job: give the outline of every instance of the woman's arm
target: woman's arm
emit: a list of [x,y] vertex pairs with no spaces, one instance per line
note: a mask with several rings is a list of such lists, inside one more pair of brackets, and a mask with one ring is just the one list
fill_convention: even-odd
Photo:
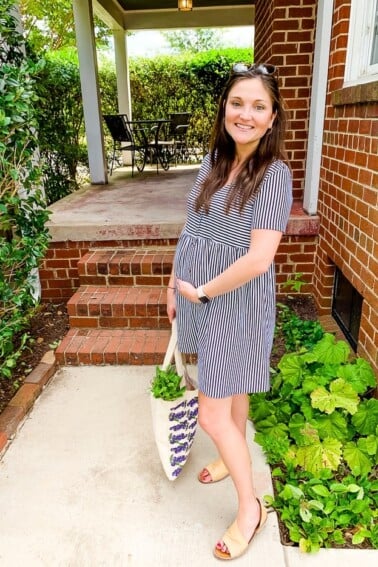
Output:
[[[256,277],[267,271],[272,263],[282,237],[282,232],[273,230],[257,229],[251,230],[251,244],[248,252],[236,261],[224,271],[213,279],[207,282],[202,282],[202,287],[203,291],[210,299],[236,289]],[[197,289],[191,284],[178,279],[176,282],[178,292],[189,300],[193,302],[199,303]]]
[[167,289],[167,315],[171,324],[176,315],[176,295],[175,297],[176,290],[176,286],[175,277],[173,269],[172,270],[170,278]]

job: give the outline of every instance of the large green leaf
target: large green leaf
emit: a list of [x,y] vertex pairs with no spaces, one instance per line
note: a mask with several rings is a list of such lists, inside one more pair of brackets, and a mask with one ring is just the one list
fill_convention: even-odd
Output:
[[295,413],[292,417],[289,422],[288,426],[291,437],[294,439],[297,445],[304,445],[303,434],[303,429],[305,424],[305,420],[302,414]]
[[371,365],[365,360],[361,358],[357,358],[354,363],[343,365],[340,366],[338,370],[338,377],[342,378],[352,386],[357,393],[362,394],[370,387],[375,387],[375,376]]
[[346,409],[351,414],[356,413],[359,400],[358,396],[354,389],[341,378],[334,381],[330,384],[330,391],[328,391],[323,387],[319,387],[311,393],[312,406],[328,414],[332,413],[337,407]]
[[335,365],[347,362],[350,352],[350,346],[344,341],[336,341],[334,334],[326,333],[323,337],[314,347],[312,351],[316,356],[318,361],[327,364],[331,364]]
[[314,374],[307,375],[304,379],[302,384],[302,388],[304,393],[309,394],[319,386],[325,386],[329,384],[333,379],[337,378],[337,367],[333,365],[324,365],[322,364],[320,368],[316,369]]
[[322,415],[316,418],[316,424],[318,429],[320,438],[324,439],[328,437],[332,437],[342,441],[347,439],[348,433],[347,422],[345,418],[336,410],[334,412],[328,415]]
[[368,474],[372,468],[372,462],[368,455],[361,450],[354,442],[350,442],[345,445],[343,455],[344,459],[350,468],[353,474],[357,476],[362,475]]
[[308,471],[316,475],[318,473],[324,468],[328,468],[332,470],[336,470],[341,462],[341,448],[342,444],[336,439],[327,438],[322,442],[318,441],[310,445],[298,448],[296,455],[297,464],[307,471]]
[[268,401],[260,394],[255,394],[251,396],[251,401],[250,405],[251,409],[251,414],[254,424],[274,413],[274,404]]
[[307,422],[306,422],[304,426],[301,431],[303,436],[304,441],[303,445],[311,445],[315,443],[319,442],[319,435],[317,430],[315,426]]
[[284,488],[279,494],[279,496],[285,500],[290,500],[292,499],[299,500],[304,497],[304,493],[303,492],[300,488],[289,483],[287,483]]
[[368,435],[370,436],[358,438],[357,445],[362,451],[370,456],[375,456],[377,455],[378,447],[378,441],[376,436],[374,435]]
[[300,355],[291,353],[283,356],[278,364],[278,368],[279,368],[284,378],[285,382],[288,382],[292,387],[296,388],[301,383],[303,372],[304,366],[303,361]]
[[378,400],[374,398],[368,400],[363,402],[359,405],[357,413],[356,412],[352,419],[352,422],[358,432],[363,435],[369,435],[375,433],[378,425]]

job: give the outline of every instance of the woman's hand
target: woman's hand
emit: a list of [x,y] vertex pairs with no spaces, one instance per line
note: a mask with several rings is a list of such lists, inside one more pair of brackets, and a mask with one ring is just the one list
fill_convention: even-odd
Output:
[[198,298],[197,290],[191,283],[181,280],[177,279],[176,282],[177,292],[188,300],[194,303],[200,303],[200,300]]
[[170,324],[172,322],[176,315],[176,298],[175,296],[176,290],[170,287],[168,287],[167,292],[167,313]]

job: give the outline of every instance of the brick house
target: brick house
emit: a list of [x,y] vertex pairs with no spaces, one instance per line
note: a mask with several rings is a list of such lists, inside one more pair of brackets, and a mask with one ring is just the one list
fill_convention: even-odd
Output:
[[[270,60],[278,66],[283,77],[283,93],[292,112],[291,135],[289,150],[295,178],[295,192],[304,199],[304,208],[311,214],[316,213],[311,203],[312,195],[301,195],[307,184],[318,184],[318,203],[316,211],[320,218],[319,238],[314,256],[313,291],[321,314],[331,311],[359,355],[366,357],[378,370],[378,99],[377,2],[370,0],[337,0],[327,3],[308,0],[292,3],[279,0],[272,0],[267,11],[266,2],[257,0],[255,8],[255,60]],[[317,156],[313,146],[320,133],[310,114],[311,97],[316,96],[315,72],[323,65],[326,88],[323,109],[324,123]],[[329,33],[329,56],[321,47],[316,53],[315,34]],[[320,159],[319,179],[309,178],[309,159]],[[322,120],[322,108],[317,116]]]
[[[187,27],[225,25],[241,25],[247,22],[255,25],[255,60],[274,63],[279,69],[282,92],[290,112],[290,129],[287,147],[294,177],[294,195],[296,202],[288,228],[277,255],[278,283],[285,282],[289,273],[302,272],[308,284],[303,291],[313,293],[321,314],[332,313],[354,349],[372,363],[378,373],[378,69],[377,0],[262,0],[233,2],[193,0],[194,9],[188,16]],[[106,22],[116,22],[115,33],[116,60],[125,62],[117,67],[119,85],[127,85],[126,57],[122,53],[125,29],[144,29],[178,27],[176,0],[163,1],[149,2],[115,1],[98,0],[94,6]],[[89,250],[89,243],[53,242],[42,273],[42,284],[45,297],[56,300],[66,299],[77,284],[76,261]],[[74,5],[81,67],[85,66],[87,77],[83,90],[84,108],[101,108],[96,96],[96,66],[92,55],[84,46],[94,38],[91,28],[92,0],[73,0]],[[101,143],[101,115],[91,110],[91,137],[88,141],[92,182],[107,183],[107,175]],[[65,258],[66,283],[61,296],[55,298],[49,283],[54,277],[54,263]],[[120,111],[127,112],[130,106],[127,87],[119,99]],[[163,21],[158,10],[167,8]],[[222,9],[229,24],[222,23]],[[88,71],[93,70],[88,80]]]

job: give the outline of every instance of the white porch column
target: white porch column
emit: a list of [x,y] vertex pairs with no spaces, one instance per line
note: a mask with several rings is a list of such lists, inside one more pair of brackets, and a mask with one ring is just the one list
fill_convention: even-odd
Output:
[[127,46],[127,37],[124,30],[113,30],[115,54],[115,60],[117,83],[118,109],[119,113],[126,114],[130,121],[132,118],[132,114],[130,90],[130,85]]
[[101,113],[100,98],[98,84],[98,77],[96,51],[95,44],[92,4],[92,0],[73,0],[73,6],[80,71],[81,86],[83,102],[85,126],[88,149],[89,166],[91,182],[94,184],[104,184],[108,182]]
[[328,70],[332,24],[333,8],[333,0],[319,0],[318,4],[314,59],[312,83],[309,127],[304,196],[303,208],[309,214],[316,214],[317,210],[323,137],[325,109],[328,75]]

